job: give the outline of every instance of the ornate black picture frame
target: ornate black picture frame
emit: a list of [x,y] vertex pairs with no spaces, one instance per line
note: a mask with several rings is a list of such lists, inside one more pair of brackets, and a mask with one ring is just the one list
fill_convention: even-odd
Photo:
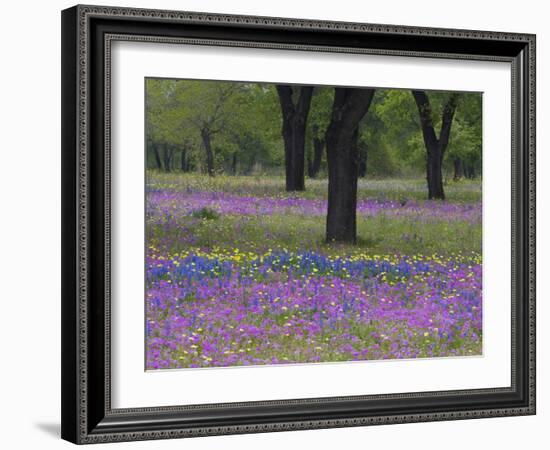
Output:
[[[92,6],[76,6],[62,12],[62,437],[76,444],[91,443],[385,424],[535,414],[535,35],[525,34],[270,18]],[[118,40],[170,43],[184,42],[206,45],[285,49],[510,62],[512,66],[512,287],[512,361],[511,386],[502,388],[338,397],[128,409],[111,408],[110,297],[110,78],[110,43]]]

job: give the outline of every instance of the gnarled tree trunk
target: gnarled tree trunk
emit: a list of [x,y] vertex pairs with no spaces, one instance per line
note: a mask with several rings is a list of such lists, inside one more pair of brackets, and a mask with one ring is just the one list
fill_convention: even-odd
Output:
[[206,154],[206,164],[207,174],[210,176],[214,176],[214,157],[211,142],[211,133],[206,127],[201,130],[201,136],[203,144]]
[[[282,132],[285,149],[285,164],[286,186],[286,191],[301,191],[305,190],[304,174],[305,156],[305,139],[307,119],[309,112],[313,90],[311,86],[294,87],[287,85],[278,85],[276,86],[280,102],[283,122],[282,127]],[[294,89],[299,89],[299,96],[296,102],[293,98]]]
[[327,160],[329,180],[328,189],[328,206],[326,232],[326,242],[340,242],[355,243],[357,237],[356,214],[358,166],[358,131],[359,123],[369,109],[375,90],[371,89],[336,88],[331,119],[326,135]]
[[459,93],[451,93],[443,109],[440,135],[438,139],[435,131],[432,118],[432,111],[428,96],[425,91],[421,91],[413,90],[412,93],[418,108],[423,137],[427,153],[427,173],[428,195],[428,199],[445,199],[443,184],[442,167],[444,154],[449,142],[452,123],[459,97]]

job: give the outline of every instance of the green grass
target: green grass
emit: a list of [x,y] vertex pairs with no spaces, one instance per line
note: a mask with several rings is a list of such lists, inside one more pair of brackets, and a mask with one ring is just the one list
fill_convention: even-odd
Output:
[[[194,236],[193,246],[203,248],[239,249],[256,252],[262,250],[281,248],[292,250],[308,249],[328,254],[350,254],[358,251],[376,254],[435,254],[444,255],[465,252],[481,253],[482,226],[464,221],[435,220],[423,221],[409,217],[388,217],[382,214],[372,217],[357,216],[357,242],[355,246],[325,243],[326,218],[322,216],[293,215],[247,216],[221,215],[216,211],[205,208],[180,219],[177,228],[151,224],[147,228],[149,242],[163,242],[170,246],[170,252],[177,252],[190,249],[186,236]],[[186,192],[193,191],[211,191],[226,192],[247,196],[282,196],[293,195],[306,198],[326,198],[327,180],[306,179],[306,192],[288,194],[284,190],[284,177],[270,177],[222,176],[210,177],[200,174],[183,174],[148,171],[148,187]],[[427,190],[424,179],[359,179],[358,197],[384,200],[389,199],[404,202],[411,200],[426,201]],[[476,202],[481,200],[481,180],[453,181],[444,187],[448,203]]]
[[[202,174],[184,174],[147,171],[147,183],[150,187],[176,190],[180,191],[190,189],[195,190],[229,192],[237,194],[263,196],[274,196],[287,195],[284,189],[284,177],[270,176],[230,176],[222,175],[214,177],[209,177]],[[426,180],[422,179],[401,179],[397,178],[387,179],[366,179],[359,179],[358,188],[358,199],[369,198],[383,200],[395,200],[404,202],[408,200],[427,200]],[[473,202],[481,200],[481,183],[480,179],[472,180],[463,179],[456,182],[450,180],[444,185],[447,201],[456,202]],[[326,198],[327,192],[327,179],[306,179],[306,191],[292,194],[305,198]]]
[[[219,220],[199,219],[190,217],[182,219],[182,227],[167,229],[159,225],[152,225],[148,227],[149,238],[154,242],[162,240],[171,244],[171,253],[187,250],[189,246],[180,239],[182,231],[192,234],[196,239],[194,246],[202,248],[210,248],[215,247],[230,250],[237,248],[244,251],[254,251],[281,248],[292,250],[308,249],[328,254],[349,254],[359,251],[377,254],[435,254],[444,255],[462,252],[481,252],[481,226],[458,221],[454,222],[432,222],[420,223],[404,218],[390,218],[379,216],[370,218],[358,217],[358,240],[355,246],[345,245],[325,244],[325,217],[293,216],[274,215],[265,217],[257,216],[222,216]],[[178,233],[171,236],[166,233]]]

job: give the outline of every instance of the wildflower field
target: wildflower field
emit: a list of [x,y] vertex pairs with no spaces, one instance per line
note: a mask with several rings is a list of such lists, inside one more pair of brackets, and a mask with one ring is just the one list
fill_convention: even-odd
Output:
[[446,185],[447,201],[426,201],[424,180],[359,180],[357,212],[357,245],[324,243],[327,180],[306,180],[306,192],[289,194],[284,191],[284,178],[272,177],[207,176],[195,174],[170,174],[148,171],[146,191],[146,369],[205,367],[479,355],[482,347],[482,323],[481,188],[479,180],[464,180]]

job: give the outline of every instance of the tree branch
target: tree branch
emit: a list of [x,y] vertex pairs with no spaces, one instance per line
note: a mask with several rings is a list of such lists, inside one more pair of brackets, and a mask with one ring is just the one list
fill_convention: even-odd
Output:
[[300,93],[298,101],[296,108],[296,113],[303,117],[307,117],[310,107],[314,88],[311,86],[302,86],[300,89]]
[[460,96],[459,93],[451,93],[444,107],[442,118],[441,130],[440,132],[439,143],[443,153],[448,145],[454,115],[457,107]]
[[276,85],[277,92],[279,97],[281,106],[283,111],[283,116],[292,115],[295,113],[295,109],[294,104],[292,100],[292,87],[287,85]]
[[411,90],[412,94],[414,98],[418,108],[423,136],[428,152],[429,152],[431,148],[439,143],[434,129],[432,117],[432,111],[428,96],[425,91]]

